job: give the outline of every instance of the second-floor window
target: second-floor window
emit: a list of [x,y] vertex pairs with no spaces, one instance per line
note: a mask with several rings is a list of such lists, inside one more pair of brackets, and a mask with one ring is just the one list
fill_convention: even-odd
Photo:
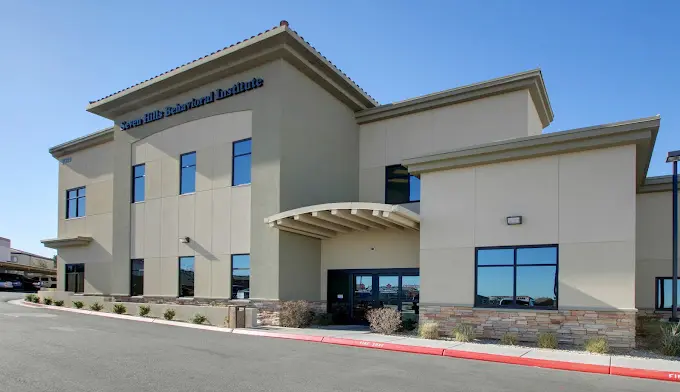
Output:
[[420,201],[420,180],[419,178],[408,173],[408,169],[400,165],[386,166],[385,199],[385,203],[390,204],[400,204]]
[[195,192],[196,174],[196,152],[190,152],[192,153],[187,153],[180,156],[180,194],[183,194]]
[[144,163],[139,165],[133,166],[132,173],[133,177],[132,184],[132,202],[139,202],[144,201],[145,197],[145,167]]
[[247,139],[239,141],[233,143],[232,181],[232,185],[236,185],[251,184],[251,166],[252,144],[252,139]]
[[87,188],[83,187],[76,188],[70,189],[66,191],[66,217],[67,219],[85,216],[86,212],[86,189]]

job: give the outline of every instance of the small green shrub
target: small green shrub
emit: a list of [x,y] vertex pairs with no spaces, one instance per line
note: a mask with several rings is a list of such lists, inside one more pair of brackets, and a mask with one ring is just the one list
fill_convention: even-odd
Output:
[[113,309],[114,313],[119,314],[125,314],[127,311],[127,309],[125,305],[123,304],[114,304]]
[[280,324],[285,327],[302,328],[307,327],[311,324],[313,316],[309,303],[305,301],[287,301],[282,303],[280,314]]
[[662,333],[661,340],[661,351],[664,355],[673,356],[680,356],[680,323],[661,323],[661,329]]
[[500,342],[500,344],[505,345],[509,345],[513,346],[517,345],[518,341],[518,337],[515,335],[508,332],[507,332],[501,337]]
[[54,300],[54,305],[60,307],[64,305],[64,301],[62,300],[56,300],[55,302]]
[[401,328],[401,330],[406,331],[411,331],[415,330],[418,325],[417,321],[415,319],[411,318],[405,318],[407,319],[402,319]]
[[401,327],[401,315],[396,309],[389,307],[370,309],[366,314],[366,319],[368,320],[370,328],[373,332],[384,334],[395,334]]
[[34,302],[34,298],[37,297],[35,294],[27,294],[25,297],[25,301],[28,302]]
[[314,325],[323,326],[327,326],[333,323],[333,315],[329,313],[316,313],[313,318],[312,324]]
[[91,305],[90,306],[90,310],[95,311],[97,312],[102,310],[104,307],[104,306],[97,302],[95,302]]
[[594,353],[604,354],[609,352],[609,346],[607,340],[601,337],[589,339],[585,341],[584,346],[585,350],[589,352]]
[[424,322],[419,325],[418,333],[420,338],[431,339],[439,339],[439,325],[437,322],[429,321],[428,322]]
[[140,305],[138,311],[140,316],[145,317],[150,313],[151,309],[152,308],[148,305]]
[[453,330],[453,335],[456,341],[463,342],[470,342],[474,340],[476,335],[474,326],[469,324],[458,324]]
[[199,314],[195,314],[192,319],[192,323],[197,324],[203,324],[207,321],[207,317],[205,315]]
[[166,310],[163,315],[166,320],[173,320],[174,316],[175,318],[176,313],[174,309],[169,308],[169,309]]
[[44,298],[44,301],[45,305],[52,305],[53,301],[53,300],[54,299],[48,297]]
[[84,307],[84,303],[81,301],[73,301],[73,306],[78,309],[80,309]]
[[36,295],[32,298],[32,302],[35,303],[39,303],[40,301],[40,297]]
[[548,332],[544,332],[539,334],[537,338],[537,343],[538,347],[543,348],[555,349],[558,348],[558,340],[556,335]]

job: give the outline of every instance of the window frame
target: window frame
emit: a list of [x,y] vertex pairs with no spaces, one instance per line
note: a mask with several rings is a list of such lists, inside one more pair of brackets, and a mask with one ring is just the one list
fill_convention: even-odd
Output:
[[[195,271],[196,265],[195,260],[195,256],[178,256],[177,260],[178,272],[178,277],[177,286],[178,290],[177,295],[178,298],[195,298],[195,288],[196,290],[195,279],[196,275]],[[193,259],[193,271],[194,275],[193,290],[193,296],[185,296],[181,295],[182,291],[181,290],[181,274],[182,268],[181,264],[182,260],[188,258]]]
[[[669,307],[659,307],[659,303],[657,301],[660,297],[659,298],[660,290],[659,281],[661,281],[661,286],[665,285],[664,280],[670,280],[671,289],[672,291],[672,277],[663,276],[661,277],[655,277],[655,310],[660,311],[672,311],[672,298],[671,303]],[[678,291],[678,309],[680,309],[680,286]],[[663,296],[661,296],[661,301],[663,304]],[[678,282],[679,286],[680,284],[680,279],[679,277]],[[660,291],[663,292],[663,290]]]
[[[81,186],[79,187],[71,188],[66,190],[65,197],[65,219],[73,219],[78,218],[85,217],[87,208],[85,206],[85,211],[81,216],[80,213],[79,202],[81,198],[83,199],[86,204],[87,191],[83,196],[79,196],[79,192],[82,188],[86,190],[86,186]],[[69,207],[69,200],[76,200],[76,213],[74,217],[69,217],[70,208]],[[69,196],[69,192],[74,191],[76,192],[76,197],[72,199]]]
[[[64,291],[68,291],[69,287],[68,286],[68,278],[69,274],[80,274],[77,282],[80,283],[82,280],[82,285],[78,284],[80,286],[78,291],[72,291],[76,294],[80,294],[84,293],[84,283],[85,267],[85,263],[64,263]],[[72,268],[78,267],[80,271],[68,272],[69,265],[74,267]]]
[[[389,165],[385,167],[384,195],[385,204],[402,204],[417,203],[421,202],[419,197],[418,200],[410,200],[411,197],[410,185],[413,177],[419,178],[408,173],[408,169],[402,165],[398,164],[394,165]],[[388,201],[388,183],[390,179],[394,179],[397,178],[407,178],[409,191],[408,198],[409,200],[404,202],[394,202]],[[399,168],[401,167],[407,170],[407,175],[394,175],[390,177],[388,175],[390,169]]]
[[[505,309],[521,309],[528,310],[532,309],[547,310],[559,310],[559,244],[546,244],[544,245],[518,245],[510,246],[478,247],[475,248],[475,265],[474,298],[473,307],[478,308]],[[512,268],[513,272],[513,293],[511,306],[502,306],[478,304],[478,295],[479,259],[479,250],[497,250],[499,249],[513,249],[513,264],[496,264],[482,265],[481,268],[489,267],[493,268],[498,267]],[[517,305],[517,267],[551,267],[555,266],[555,305],[550,307],[542,306],[536,306],[530,307]],[[517,264],[517,253],[518,249],[534,249],[537,248],[555,248],[555,264]]]
[[[191,194],[196,192],[196,183],[197,161],[197,154],[195,150],[190,152],[184,153],[180,155],[179,164],[179,195]],[[191,168],[192,166],[194,169],[194,185],[192,191],[182,192],[182,188],[183,170],[185,168]],[[194,156],[194,165],[183,165],[182,161],[184,157],[193,154]]]
[[[146,197],[145,189],[143,189],[144,195],[141,200],[135,200],[136,181],[139,177],[143,179],[143,187],[145,187],[145,182],[146,172],[145,163],[141,163],[143,164],[133,165],[132,167],[131,178],[132,176],[131,185],[131,203],[137,203],[144,202]],[[136,167],[144,167],[144,174],[141,176],[136,176],[135,171]]]
[[[232,154],[231,185],[234,186],[250,185],[252,182],[252,137],[232,142]],[[248,156],[248,154],[251,158],[251,162],[250,167],[251,172],[250,181],[246,183],[236,184],[235,181],[235,163],[237,157]],[[250,150],[248,153],[236,154],[236,144],[247,141],[251,142],[250,146]]]
[[[244,253],[239,254],[232,254],[230,260],[231,265],[230,266],[230,275],[231,273],[230,280],[230,299],[240,299],[232,293],[235,291],[233,290],[234,286],[234,270],[249,270],[248,278],[249,285],[248,289],[250,290],[250,278],[252,278],[251,271],[252,273],[251,256],[252,255]],[[248,256],[248,268],[234,268],[234,256]],[[249,299],[250,295],[249,294],[248,298],[244,298],[242,300]]]
[[[144,286],[143,282],[144,278],[144,260],[145,259],[141,258],[130,259],[130,296],[143,296],[144,294]],[[141,261],[142,265],[142,292],[141,294],[137,294],[133,293],[132,286],[133,288],[133,274],[134,268],[133,270],[134,262],[137,261]]]

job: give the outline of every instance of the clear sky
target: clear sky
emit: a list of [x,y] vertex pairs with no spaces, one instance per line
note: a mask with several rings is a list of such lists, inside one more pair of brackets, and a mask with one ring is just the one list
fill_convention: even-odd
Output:
[[0,236],[11,238],[13,247],[46,255],[54,254],[38,242],[57,235],[57,162],[47,152],[49,147],[111,125],[110,121],[85,112],[87,101],[97,99],[275,26],[282,19],[382,104],[541,67],[556,118],[545,132],[556,131],[661,114],[662,120],[649,175],[669,174],[671,166],[664,163],[666,151],[680,149],[680,1],[660,1],[398,1],[190,1],[156,0],[78,1],[0,0],[0,105],[2,116],[0,123]]

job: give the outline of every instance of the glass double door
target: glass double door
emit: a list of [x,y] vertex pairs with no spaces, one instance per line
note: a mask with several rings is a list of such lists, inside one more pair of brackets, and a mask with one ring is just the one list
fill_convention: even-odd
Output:
[[419,296],[420,280],[418,275],[375,273],[354,273],[352,279],[351,318],[356,322],[365,322],[367,312],[374,308],[392,308],[403,313],[403,318],[417,317]]

